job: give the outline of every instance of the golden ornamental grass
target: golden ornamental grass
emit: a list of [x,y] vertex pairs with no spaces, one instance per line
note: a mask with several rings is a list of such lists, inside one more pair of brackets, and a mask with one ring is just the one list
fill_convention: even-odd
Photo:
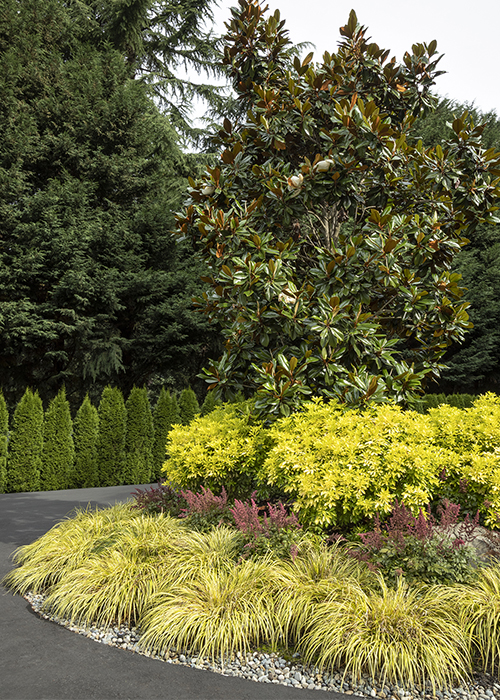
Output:
[[283,560],[269,554],[258,559],[241,560],[242,535],[225,525],[204,533],[189,530],[182,520],[165,515],[152,517],[130,509],[128,503],[101,510],[84,510],[55,526],[40,539],[15,551],[15,560],[20,566],[9,573],[3,582],[21,594],[29,590],[46,593],[44,608],[62,618],[101,625],[132,623],[141,627],[143,646],[160,653],[171,647],[202,656],[227,658],[239,651],[245,653],[266,645],[272,648],[292,645],[304,655],[305,661],[331,670],[342,667],[356,677],[364,672],[384,683],[443,686],[467,677],[474,655],[484,669],[500,673],[500,564],[479,570],[474,585],[407,587],[401,580],[394,591],[339,546],[328,547],[312,537],[305,537],[292,560]]
[[222,526],[205,533],[184,529],[172,543],[169,557],[176,572],[176,577],[179,582],[195,579],[204,571],[224,572],[232,569],[236,564],[241,548],[242,537],[239,532],[229,527]]
[[450,686],[453,681],[466,679],[471,666],[467,638],[458,622],[448,595],[442,586],[410,588],[400,580],[396,589],[389,589],[380,576],[379,580],[380,592],[366,591],[354,583],[349,585],[345,598],[326,601],[317,605],[311,617],[311,628],[299,644],[307,662],[331,669],[343,667],[357,679],[364,673],[380,680],[381,686],[387,681],[404,685],[424,687],[429,681],[434,689],[438,686]]
[[132,626],[138,622],[155,594],[172,584],[171,572],[158,566],[156,559],[152,558],[145,559],[134,552],[128,554],[115,550],[108,553],[106,557],[90,556],[84,565],[68,574],[63,581],[53,588],[44,602],[43,609],[62,618],[82,623],[106,626],[125,623]]
[[366,586],[373,582],[373,577],[366,568],[347,554],[343,548],[336,545],[329,547],[320,543],[308,543],[292,561],[282,561],[277,565],[275,581],[276,614],[283,633],[284,644],[296,643],[310,626],[310,621],[316,607],[319,603],[339,597],[343,598],[346,594],[345,589],[353,582]]
[[245,560],[230,569],[220,570],[203,568],[199,570],[197,577],[173,587],[168,591],[158,594],[152,606],[145,614],[141,622],[142,637],[141,642],[147,649],[161,653],[172,647],[212,658],[227,658],[238,652],[245,653],[264,644],[272,645],[280,635],[276,625],[270,581],[274,573],[270,558],[258,562]]
[[460,622],[470,642],[472,652],[479,660],[480,666],[483,671],[489,671],[500,678],[500,562],[490,567],[483,567],[478,570],[476,579],[473,585],[460,585],[449,589],[450,597],[455,604],[460,616]]
[[67,574],[82,565],[92,553],[110,549],[119,538],[121,529],[134,515],[126,504],[120,504],[111,508],[100,510],[87,509],[78,511],[74,517],[63,520],[34,542],[19,548],[14,552],[13,559],[20,567],[8,573],[2,583],[18,593],[23,594],[30,590],[34,592],[43,592],[64,579]]

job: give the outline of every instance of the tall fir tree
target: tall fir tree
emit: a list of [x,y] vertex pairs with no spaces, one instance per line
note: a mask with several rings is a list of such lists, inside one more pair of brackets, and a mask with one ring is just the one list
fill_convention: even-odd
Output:
[[162,475],[161,470],[166,458],[166,447],[168,435],[173,424],[180,421],[179,409],[175,395],[173,395],[163,387],[162,387],[153,415],[154,433],[152,477],[156,480],[160,479]]
[[[228,103],[224,86],[207,84],[207,76],[220,76],[224,73],[218,58],[219,40],[213,35],[212,27],[214,0],[119,0],[87,0],[86,4],[96,25],[94,36],[99,42],[110,42],[123,56],[130,75],[138,77],[150,85],[155,98],[180,133],[195,141],[204,131],[195,127],[189,117],[194,100],[199,98],[217,112]],[[204,74],[199,82],[181,76],[185,68],[189,68],[191,74]]]
[[42,468],[40,476],[40,490],[46,491],[66,489],[69,485],[69,477],[73,467],[75,452],[73,438],[73,425],[69,405],[64,387],[63,387],[49,405],[44,417]]
[[194,262],[187,242],[178,246],[171,233],[173,217],[185,187],[192,159],[182,153],[169,120],[159,112],[143,81],[134,78],[138,67],[124,60],[122,43],[115,38],[119,19],[109,28],[105,15],[131,6],[131,2],[67,3],[57,0],[2,0],[0,15],[0,290],[2,321],[0,349],[1,382],[8,403],[18,401],[26,385],[38,390],[45,402],[52,398],[64,383],[71,402],[77,407],[88,390],[96,401],[106,384],[120,385],[124,392],[163,373],[180,376],[179,385],[199,372],[203,346],[210,346],[207,321],[193,311],[191,298],[198,287],[199,263]]
[[154,437],[153,419],[146,388],[133,387],[126,403],[127,419],[126,417],[125,462],[124,475],[125,483],[132,484],[143,484],[150,483],[152,475],[152,453]]
[[10,437],[7,467],[7,493],[40,491],[40,475],[42,463],[43,437],[43,406],[40,396],[28,387],[16,407],[13,418],[12,432]]
[[195,392],[190,388],[186,388],[181,393],[179,399],[179,406],[180,422],[184,425],[189,425],[196,415],[200,413],[200,408]]
[[123,395],[119,388],[107,386],[103,391],[98,411],[99,419],[99,428],[97,444],[97,462],[99,481],[99,485],[104,487],[124,484],[126,414],[126,410]]
[[0,493],[4,493],[6,489],[7,467],[8,441],[9,417],[7,406],[2,392],[0,389]]
[[89,488],[99,486],[99,482],[97,466],[97,446],[99,423],[98,411],[92,404],[87,393],[76,415],[74,422],[74,434],[75,454],[74,467],[70,474],[70,488]]

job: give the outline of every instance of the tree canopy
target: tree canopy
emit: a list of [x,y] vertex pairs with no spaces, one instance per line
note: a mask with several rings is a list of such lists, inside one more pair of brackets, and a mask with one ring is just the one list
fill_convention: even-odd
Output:
[[[222,88],[205,83],[206,77],[221,76],[222,68],[216,60],[218,41],[212,30],[214,0],[85,0],[84,13],[91,39],[94,43],[104,45],[109,42],[125,59],[130,75],[150,86],[155,97],[168,115],[174,128],[188,138],[197,139],[199,132],[191,123],[189,116],[194,98],[200,98],[217,110],[223,103]],[[203,72],[203,80],[197,82],[178,75],[186,68],[199,74]]]
[[352,405],[391,398],[405,403],[431,377],[439,376],[442,356],[453,341],[462,339],[470,324],[458,275],[452,272],[453,259],[480,223],[493,220],[499,193],[500,153],[481,144],[482,127],[474,125],[466,115],[454,119],[448,141],[431,149],[412,137],[415,120],[438,103],[430,91],[439,72],[436,42],[414,45],[400,65],[375,43],[369,43],[353,11],[341,32],[343,38],[336,53],[325,53],[322,63],[313,63],[311,53],[302,61],[290,54],[288,36],[278,11],[268,17],[257,0],[242,0],[233,11],[225,39],[224,60],[247,115],[240,122],[225,121],[216,138],[221,151],[220,162],[200,180],[191,179],[190,203],[178,219],[179,234],[194,241],[212,273],[204,278],[207,290],[197,303],[221,326],[226,343],[222,357],[205,370],[206,381],[220,393],[257,392],[257,409],[266,415],[288,414],[310,395],[334,397]]
[[[126,392],[135,384],[165,381],[185,385],[201,368],[197,363],[211,343],[206,321],[191,309],[191,297],[198,288],[197,277],[202,269],[192,262],[189,246],[176,243],[171,231],[186,181],[185,176],[196,164],[180,150],[174,129],[149,96],[146,84],[134,78],[137,66],[131,71],[116,33],[124,25],[116,20],[115,30],[105,31],[104,7],[115,12],[148,7],[148,3],[64,3],[59,0],[5,0],[0,11],[0,297],[0,365],[3,387],[9,402],[17,401],[27,385],[38,389],[43,398],[51,398],[65,383],[69,400],[80,401],[88,390],[95,399],[108,381],[118,385]],[[196,7],[202,4],[186,2],[169,5],[170,13]],[[98,17],[103,34],[95,36]],[[158,13],[165,3],[153,3]],[[188,32],[189,21],[180,32]]]

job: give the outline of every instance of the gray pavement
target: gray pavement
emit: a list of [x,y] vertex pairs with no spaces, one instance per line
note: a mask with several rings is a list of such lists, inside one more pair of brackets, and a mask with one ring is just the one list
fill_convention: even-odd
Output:
[[[109,700],[113,699],[170,700],[305,700],[318,697],[318,691],[299,690],[279,685],[263,684],[166,663],[95,642],[39,617],[31,608],[25,599],[0,588],[0,700]],[[135,486],[121,486],[105,488],[10,494],[0,494],[0,579],[12,568],[11,555],[16,547],[30,542],[42,535],[56,523],[71,513],[75,507],[90,505],[108,505],[128,499]],[[344,694],[327,693],[331,700],[348,700]]]

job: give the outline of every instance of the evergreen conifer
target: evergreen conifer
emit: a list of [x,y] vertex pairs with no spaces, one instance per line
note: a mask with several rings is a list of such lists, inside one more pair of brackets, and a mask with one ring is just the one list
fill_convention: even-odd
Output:
[[179,400],[179,404],[180,422],[184,425],[188,425],[200,411],[199,403],[194,392],[191,388],[182,390]]
[[97,446],[99,419],[97,410],[92,404],[87,394],[75,417],[74,426],[75,459],[74,468],[70,476],[70,488],[86,488],[99,486],[99,481],[97,467]]
[[100,486],[111,486],[124,484],[124,476],[126,413],[125,403],[120,389],[108,386],[103,391],[98,411],[99,419],[99,425],[97,445],[97,454],[98,476]]
[[220,405],[221,401],[217,399],[214,391],[209,391],[206,396],[201,408],[200,414],[203,416],[207,415],[213,411],[217,405]]
[[69,404],[66,398],[64,386],[50,403],[44,418],[42,461],[42,470],[40,476],[40,489],[44,491],[64,489],[68,488],[69,475],[73,468],[74,457],[73,428]]
[[15,409],[7,463],[7,492],[31,492],[40,490],[40,483],[41,461],[43,445],[43,405],[38,393],[34,393],[28,387]]
[[153,469],[152,478],[157,481],[161,478],[161,470],[166,457],[166,446],[168,435],[173,424],[180,421],[179,410],[176,397],[162,387],[153,415],[154,429],[153,462]]
[[143,484],[150,483],[152,474],[152,453],[154,437],[153,420],[146,388],[133,387],[126,403],[127,416],[126,421],[126,459],[124,473],[125,483],[132,484]]
[[6,489],[7,463],[8,428],[8,409],[2,392],[0,389],[0,493],[4,493]]

